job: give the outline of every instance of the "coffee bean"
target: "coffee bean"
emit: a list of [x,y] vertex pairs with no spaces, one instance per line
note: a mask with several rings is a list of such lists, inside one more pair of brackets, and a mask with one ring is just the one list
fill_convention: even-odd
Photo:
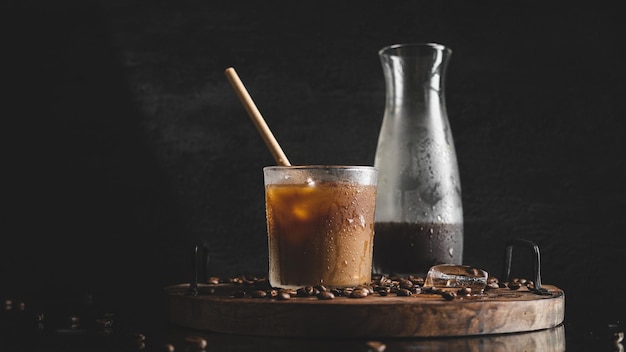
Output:
[[367,351],[368,352],[384,352],[386,349],[386,345],[381,342],[377,341],[369,341],[366,343]]
[[496,284],[500,281],[495,277],[490,276],[487,278],[487,282],[488,284],[491,283],[496,283]]
[[410,280],[406,279],[401,279],[399,283],[399,287],[402,289],[409,289],[413,287],[414,285]]
[[175,348],[174,345],[167,343],[169,344],[163,344],[158,351],[165,352],[175,352]]
[[490,282],[492,283],[488,283],[486,286],[487,289],[497,289],[499,288],[499,284],[496,282]]
[[241,284],[243,283],[243,279],[239,277],[232,277],[234,278],[229,278],[228,277],[227,282],[235,284]]
[[317,285],[313,287],[315,288],[313,289],[319,290],[317,291],[321,292],[329,290],[323,285]]
[[407,297],[412,295],[410,294],[412,294],[410,290],[405,288],[402,288],[398,290],[396,294],[398,295],[396,296],[403,296]]
[[102,328],[110,328],[113,324],[113,319],[101,318],[100,319],[96,319],[96,325]]
[[521,286],[522,285],[518,282],[510,282],[508,285],[509,289],[514,290],[518,290]]
[[69,320],[70,327],[75,328],[79,327],[80,321],[80,317],[76,315],[72,315],[68,317],[68,322]]
[[187,336],[184,340],[186,345],[193,349],[200,350],[204,350],[207,346],[207,340],[200,336]]
[[358,289],[355,289],[351,292],[349,297],[352,298],[363,298],[368,296],[369,294],[368,290],[360,288],[356,288]]
[[291,299],[291,295],[289,292],[282,290],[280,292],[279,290],[277,297],[275,297],[279,300],[287,300]]
[[319,300],[331,300],[335,298],[335,296],[332,292],[328,291],[322,291],[316,295]]
[[251,297],[256,298],[263,298],[267,297],[267,292],[262,290],[254,290],[251,295]]
[[137,332],[132,332],[134,333],[128,333],[126,336],[126,341],[132,346],[139,346],[144,344],[146,340],[146,336],[142,334]]
[[296,296],[301,297],[309,297],[311,295],[307,290],[307,289],[303,287],[296,289]]
[[376,291],[380,296],[387,296],[391,290],[389,287],[383,286],[381,286],[377,288]]
[[445,300],[449,301],[454,299],[458,295],[455,292],[451,291],[447,291],[440,294]]
[[463,287],[465,288],[460,288],[457,292],[458,295],[467,296],[471,295],[472,289],[468,287]]
[[425,281],[426,280],[422,277],[416,277],[410,280],[415,284],[413,285],[423,286]]
[[334,294],[336,296],[343,296],[343,290],[338,288],[334,288],[329,291]]
[[432,293],[437,293],[437,289],[433,286],[426,286],[421,288],[424,293],[429,293],[434,294]]

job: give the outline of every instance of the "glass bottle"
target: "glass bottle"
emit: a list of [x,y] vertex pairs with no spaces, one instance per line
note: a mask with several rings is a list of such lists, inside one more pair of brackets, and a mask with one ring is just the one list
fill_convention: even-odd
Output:
[[463,252],[463,217],[460,180],[454,144],[445,105],[444,83],[447,65],[452,51],[443,45],[431,43],[394,44],[383,48],[378,53],[382,64],[386,90],[386,103],[375,156],[375,166],[379,169],[374,242],[374,273],[391,275],[425,275],[431,266],[439,264],[462,264]]

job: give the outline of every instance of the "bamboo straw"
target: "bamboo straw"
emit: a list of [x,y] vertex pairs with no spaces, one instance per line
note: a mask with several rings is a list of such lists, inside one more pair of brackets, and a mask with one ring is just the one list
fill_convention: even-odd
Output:
[[278,165],[285,166],[289,166],[291,165],[289,161],[268,126],[239,77],[234,68],[230,67],[225,70],[226,75],[251,119],[273,156]]

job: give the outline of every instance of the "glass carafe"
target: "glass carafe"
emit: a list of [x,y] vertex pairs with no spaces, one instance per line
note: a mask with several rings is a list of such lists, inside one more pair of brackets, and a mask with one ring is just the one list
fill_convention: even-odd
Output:
[[443,45],[431,43],[394,44],[383,48],[378,53],[382,64],[386,90],[386,103],[375,156],[375,166],[379,169],[374,246],[374,272],[389,275],[425,275],[430,267],[437,264],[462,264],[463,252],[463,216],[460,181],[455,148],[446,109],[444,87],[446,68],[452,51]]

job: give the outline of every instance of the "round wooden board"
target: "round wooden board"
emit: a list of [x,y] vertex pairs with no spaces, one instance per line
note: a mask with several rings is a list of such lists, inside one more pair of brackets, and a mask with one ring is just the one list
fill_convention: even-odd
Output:
[[[318,337],[419,337],[467,336],[533,331],[555,327],[564,322],[565,294],[561,289],[550,285],[544,285],[551,295],[538,295],[525,289],[513,291],[507,288],[489,290],[482,294],[447,301],[437,294],[419,294],[408,297],[402,297],[391,294],[384,297],[374,294],[364,298],[337,297],[332,300],[319,300],[315,297],[296,297],[284,301],[266,298],[234,298],[231,293],[236,290],[245,290],[246,287],[228,284],[199,285],[199,295],[187,295],[188,283],[165,288],[167,317],[170,322],[182,327],[212,332],[267,336]],[[209,290],[216,290],[209,294]]]

